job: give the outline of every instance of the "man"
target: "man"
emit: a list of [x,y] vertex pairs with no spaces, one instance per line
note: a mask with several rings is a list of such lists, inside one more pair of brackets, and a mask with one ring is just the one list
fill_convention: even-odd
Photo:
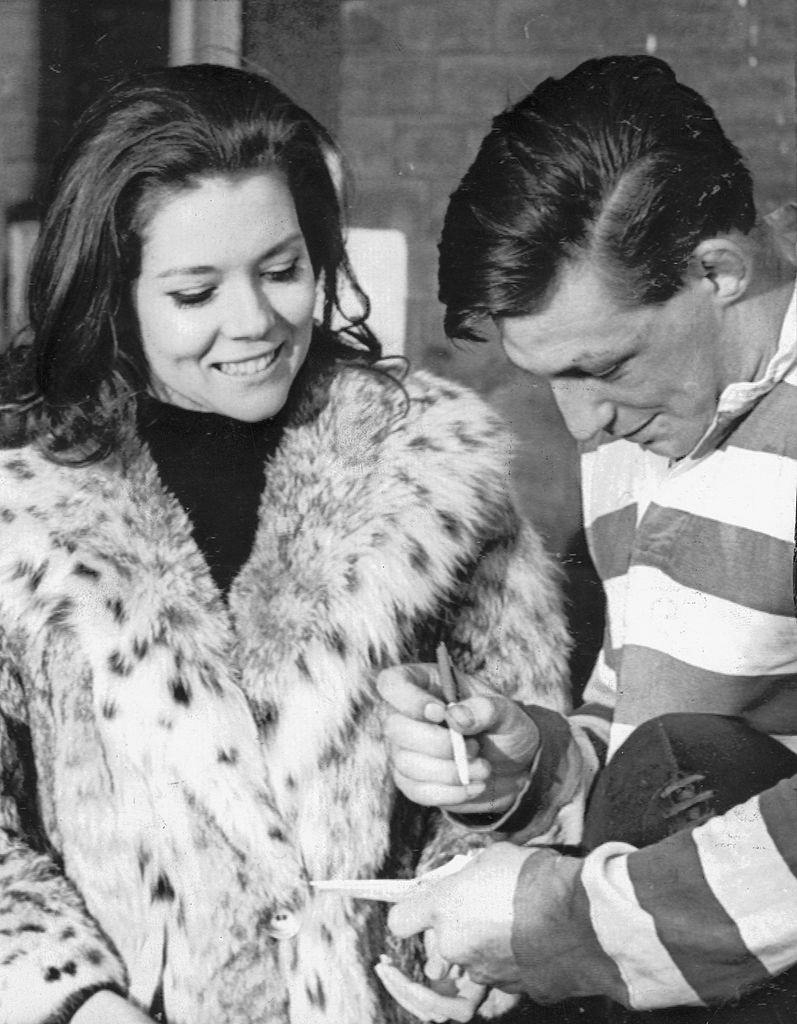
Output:
[[[483,694],[476,681],[463,680],[473,695],[448,711],[435,696],[433,668],[391,669],[380,677],[397,784],[411,800],[442,808],[502,837],[464,869],[393,908],[390,926],[401,936],[428,929],[442,958],[465,967],[472,978],[549,1003],[582,996],[607,996],[607,1018],[679,1021],[765,1022],[797,1020],[797,749],[797,634],[791,584],[797,456],[797,329],[795,325],[794,208],[781,211],[773,224],[756,218],[749,174],[706,103],[654,57],[613,57],[587,62],[560,80],[549,79],[497,119],[450,203],[440,246],[440,292],[449,336],[481,339],[485,322],[494,321],[508,356],[519,368],[548,379],[569,431],[581,444],[585,529],[608,601],[605,641],[580,708],[568,719]],[[472,782],[459,785],[442,719],[470,738]]]

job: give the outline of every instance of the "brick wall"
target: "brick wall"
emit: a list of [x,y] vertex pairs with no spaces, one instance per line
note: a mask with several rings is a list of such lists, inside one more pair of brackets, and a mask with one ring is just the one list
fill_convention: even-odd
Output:
[[[36,179],[37,157],[37,141],[36,120],[39,97],[38,78],[39,56],[38,12],[36,5],[27,0],[4,0],[0,12],[0,201],[5,211],[13,211],[29,199]],[[6,265],[6,231],[0,229],[0,268]],[[2,327],[7,298],[4,280],[0,309],[0,345],[3,340]]]
[[[109,82],[131,70],[166,63],[168,43],[168,0],[0,0],[0,267],[6,267],[7,222],[33,214],[52,159],[65,140],[77,115]],[[17,324],[8,324],[8,282],[4,279],[0,307],[0,346],[6,343]]]
[[1,12],[0,29],[0,189],[4,198],[15,203],[27,198],[34,177],[36,142],[36,120],[38,89],[38,59],[39,47],[37,14],[36,7],[27,0],[4,0]]
[[41,57],[39,86],[40,98],[38,131],[40,164],[45,172],[52,154],[63,144],[78,114],[110,84],[128,73],[162,65],[168,61],[169,6],[167,0],[33,0],[31,6],[38,6]]
[[307,109],[333,132],[338,128],[340,87],[341,37],[340,0],[246,0],[243,9],[243,51],[245,60],[270,77],[293,98]]
[[526,506],[557,550],[563,551],[578,520],[578,492],[573,451],[544,387],[509,370],[496,346],[455,348],[442,336],[440,308],[436,300],[436,247],[447,197],[470,162],[493,114],[523,95],[547,75],[560,75],[588,57],[617,52],[652,52],[671,62],[679,76],[709,99],[729,134],[747,155],[757,181],[760,205],[767,209],[794,192],[793,0],[601,0],[342,0],[343,49],[340,136],[355,171],[358,199],[354,216],[359,225],[400,227],[411,241],[408,352],[414,361],[474,384],[508,415],[520,437],[513,461],[518,488]]

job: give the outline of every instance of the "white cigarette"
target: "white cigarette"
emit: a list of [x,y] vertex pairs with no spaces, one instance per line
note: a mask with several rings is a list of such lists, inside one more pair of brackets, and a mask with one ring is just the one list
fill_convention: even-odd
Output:
[[464,736],[448,725],[449,733],[453,756],[457,772],[461,785],[467,786],[470,782],[468,759]]
[[[460,696],[446,646],[442,642],[437,646],[436,655],[439,681],[448,707],[457,702]],[[457,772],[461,785],[468,786],[470,779],[467,754],[464,737],[447,723],[453,755]]]

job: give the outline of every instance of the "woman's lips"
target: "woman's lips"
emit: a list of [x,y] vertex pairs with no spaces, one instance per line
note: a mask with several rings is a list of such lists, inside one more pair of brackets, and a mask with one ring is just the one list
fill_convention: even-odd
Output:
[[270,353],[248,359],[237,361],[228,361],[213,364],[216,369],[228,376],[235,377],[249,377],[266,371],[275,362],[283,348],[282,343]]

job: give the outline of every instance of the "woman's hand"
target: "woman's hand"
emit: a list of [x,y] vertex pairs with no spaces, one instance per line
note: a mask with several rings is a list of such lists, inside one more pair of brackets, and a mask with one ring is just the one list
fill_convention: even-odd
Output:
[[92,995],[76,1012],[71,1019],[71,1024],[152,1024],[152,1019],[123,997],[109,990],[101,990]]
[[[526,781],[539,746],[539,732],[536,726],[514,701],[490,690],[467,676],[458,676],[464,699],[447,708],[441,697],[436,666],[428,664],[391,667],[381,672],[377,681],[379,693],[387,703],[385,731],[389,744],[395,784],[409,799],[424,806],[437,806],[458,813],[501,813],[511,807]],[[460,784],[453,758],[447,724],[467,737],[470,783],[466,788]]]

